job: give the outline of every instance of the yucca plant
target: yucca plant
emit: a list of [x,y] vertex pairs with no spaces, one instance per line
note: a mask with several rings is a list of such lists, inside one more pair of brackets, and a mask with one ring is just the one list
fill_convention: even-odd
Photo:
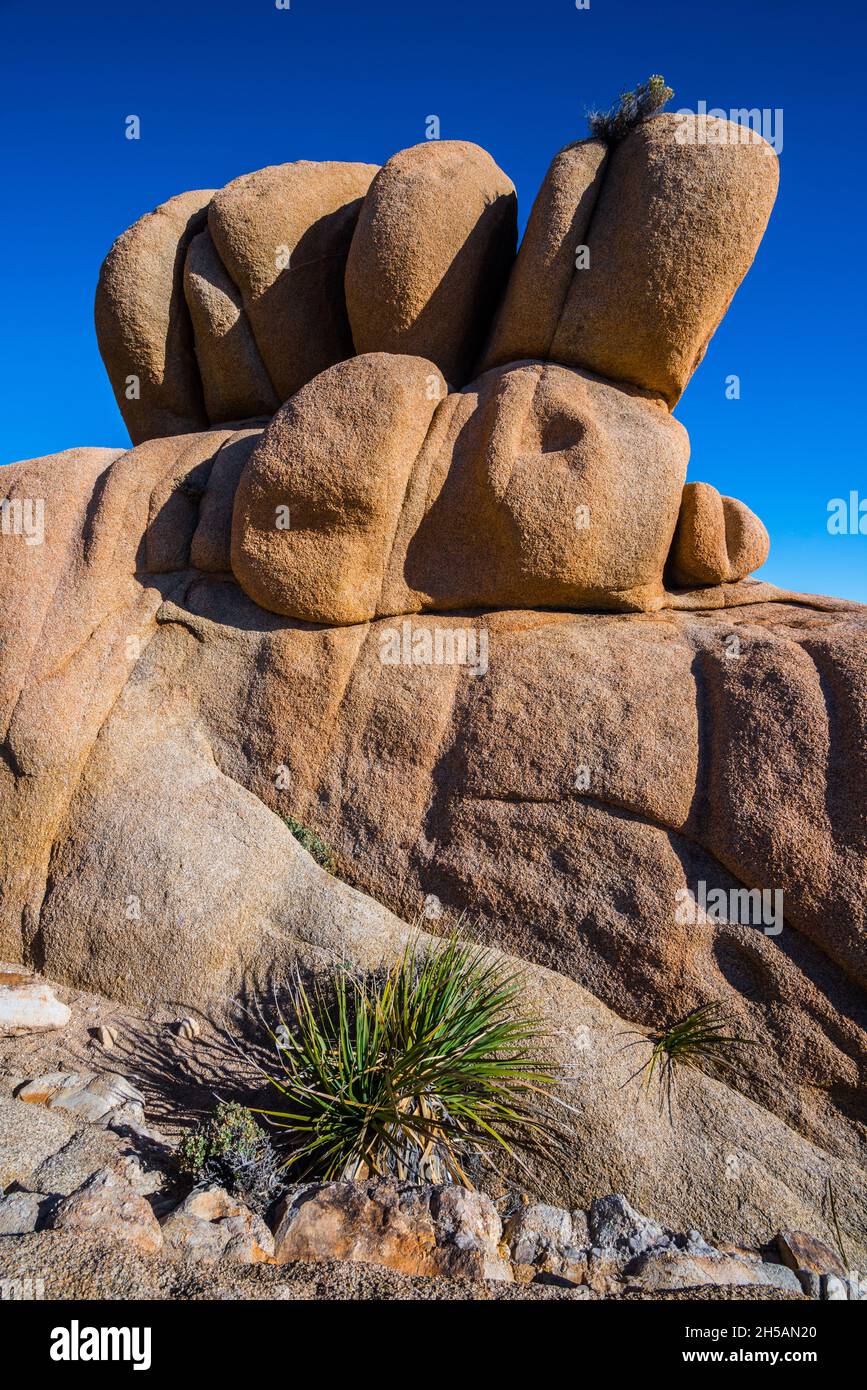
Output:
[[755,1041],[741,1037],[729,1031],[731,1024],[728,1013],[721,1003],[713,1001],[697,1008],[667,1028],[649,1037],[643,1034],[636,1035],[637,1041],[626,1046],[631,1047],[647,1044],[652,1048],[649,1057],[627,1082],[644,1073],[644,1088],[648,1093],[655,1083],[659,1086],[660,1106],[667,1102],[670,1117],[672,1112],[672,1095],[676,1088],[677,1074],[681,1069],[694,1068],[722,1078],[741,1071],[739,1049],[758,1045]]
[[281,1107],[259,1112],[287,1131],[289,1164],[298,1174],[330,1179],[386,1175],[418,1181],[475,1185],[467,1169],[508,1154],[524,1167],[527,1153],[552,1159],[560,1143],[559,1131],[543,1116],[539,1102],[558,1083],[558,1071],[546,1057],[544,1023],[522,1007],[525,979],[499,963],[487,951],[452,937],[424,951],[412,940],[395,966],[379,979],[337,975],[330,1000],[320,986],[308,989],[296,975],[273,1036],[281,1066],[269,1079],[283,1097]]

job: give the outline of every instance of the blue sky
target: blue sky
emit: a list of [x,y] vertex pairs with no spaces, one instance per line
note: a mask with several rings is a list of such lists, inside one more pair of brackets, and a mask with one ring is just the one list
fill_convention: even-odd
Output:
[[[85,444],[121,446],[129,442],[94,343],[92,300],[99,264],[114,237],[139,215],[188,187],[216,187],[253,168],[300,158],[378,161],[424,138],[426,116],[439,114],[443,138],[467,138],[485,146],[516,183],[522,226],[551,156],[585,131],[587,108],[610,104],[620,90],[659,70],[677,91],[673,106],[783,109],[782,190],[757,259],[677,411],[693,438],[690,474],[748,502],[770,527],[773,552],[761,576],[785,586],[867,600],[867,536],[827,534],[828,500],[854,491],[867,500],[864,434],[864,185],[862,89],[867,25],[863,3],[756,0],[748,4],[715,4],[702,0],[592,0],[584,11],[571,0],[291,0],[287,11],[270,0],[145,0],[141,3],[0,0],[4,79],[0,87],[8,211],[1,228],[5,321],[0,350],[5,393],[0,462]],[[141,141],[125,140],[125,117],[141,117]],[[741,399],[726,400],[725,379],[740,376]]]

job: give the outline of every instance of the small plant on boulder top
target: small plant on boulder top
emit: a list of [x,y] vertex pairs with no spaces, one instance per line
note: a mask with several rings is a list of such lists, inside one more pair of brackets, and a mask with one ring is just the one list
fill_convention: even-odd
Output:
[[617,143],[639,124],[660,110],[674,95],[673,89],[667,86],[662,75],[654,74],[643,84],[639,84],[635,90],[621,93],[618,105],[605,112],[595,111],[588,114],[588,121],[591,135],[610,144]]
[[219,1101],[213,1116],[200,1122],[193,1131],[183,1136],[178,1149],[178,1162],[181,1172],[192,1180],[196,1187],[219,1185],[261,1216],[286,1188],[282,1173],[282,1160],[267,1134],[257,1122],[249,1109],[235,1102]]
[[559,1132],[540,1104],[560,1078],[545,1051],[546,1030],[541,1020],[523,1006],[526,981],[483,949],[451,938],[422,951],[415,941],[383,978],[337,975],[329,992],[294,979],[274,1037],[281,1069],[269,1079],[284,1098],[282,1108],[259,1112],[287,1131],[289,1162],[300,1176],[358,1179],[386,1175],[413,1181],[475,1185],[472,1174],[508,1155],[526,1170],[526,1156],[558,1161],[563,1151]]
[[337,873],[337,859],[333,850],[316,832],[290,816],[283,816],[283,820],[289,830],[302,846],[316,861],[320,866],[333,875]]

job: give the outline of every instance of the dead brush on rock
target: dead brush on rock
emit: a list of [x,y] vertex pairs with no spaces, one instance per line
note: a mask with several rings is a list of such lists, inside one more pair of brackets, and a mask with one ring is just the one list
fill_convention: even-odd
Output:
[[637,86],[635,90],[621,93],[618,104],[605,112],[593,111],[588,114],[588,123],[592,137],[614,144],[623,139],[636,126],[660,110],[674,95],[673,89],[667,86],[662,75],[654,74],[646,82]]
[[218,1184],[260,1216],[286,1189],[281,1170],[282,1164],[269,1136],[256,1121],[248,1108],[235,1102],[219,1101],[212,1116],[198,1124],[195,1129],[183,1137],[178,1148],[178,1165],[183,1175],[191,1179],[197,1189]]
[[526,1170],[527,1156],[555,1163],[562,1154],[562,1138],[538,1104],[559,1082],[558,1070],[547,1057],[545,1023],[521,1005],[526,982],[482,948],[451,938],[424,951],[412,941],[396,964],[380,979],[336,974],[330,999],[321,985],[308,989],[298,976],[294,979],[272,1035],[281,1069],[268,1079],[284,1098],[283,1108],[258,1111],[288,1133],[288,1164],[297,1175],[331,1179],[388,1176],[417,1182],[454,1183],[473,1188],[470,1171],[507,1156]]
[[666,1104],[670,1119],[672,1115],[672,1098],[676,1091],[677,1075],[682,1069],[694,1068],[721,1079],[731,1078],[741,1072],[739,1049],[759,1045],[756,1041],[741,1037],[729,1031],[732,1023],[725,1008],[720,1002],[712,1001],[699,1007],[657,1034],[634,1034],[636,1041],[625,1046],[631,1048],[645,1043],[651,1047],[650,1057],[627,1079],[626,1086],[639,1075],[644,1075],[644,1089],[648,1094],[656,1083],[659,1087],[660,1109]]

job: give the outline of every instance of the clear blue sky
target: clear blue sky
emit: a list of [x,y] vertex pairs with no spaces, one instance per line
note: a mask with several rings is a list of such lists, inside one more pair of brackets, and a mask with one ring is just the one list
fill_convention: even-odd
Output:
[[[795,588],[867,600],[867,536],[830,536],[826,528],[828,499],[855,491],[867,499],[867,453],[864,440],[865,196],[863,87],[867,27],[863,0],[755,0],[737,5],[694,0],[595,0],[582,12],[572,0],[297,0],[279,11],[272,0],[87,0],[74,4],[52,0],[0,2],[4,78],[0,85],[7,207],[1,233],[4,282],[2,462],[84,444],[121,446],[129,442],[97,353],[92,321],[93,292],[101,260],[116,234],[164,199],[190,187],[215,187],[262,165],[304,158],[379,161],[424,137],[426,116],[440,115],[442,137],[473,139],[488,149],[517,185],[522,225],[552,154],[585,132],[585,113],[658,70],[676,90],[674,106],[783,108],[782,190],[759,255],[677,412],[692,436],[691,476],[742,498],[763,517],[772,535],[772,553],[761,577]],[[741,400],[726,400],[724,382],[730,372],[741,377]],[[128,114],[141,117],[141,141],[124,139]]]

